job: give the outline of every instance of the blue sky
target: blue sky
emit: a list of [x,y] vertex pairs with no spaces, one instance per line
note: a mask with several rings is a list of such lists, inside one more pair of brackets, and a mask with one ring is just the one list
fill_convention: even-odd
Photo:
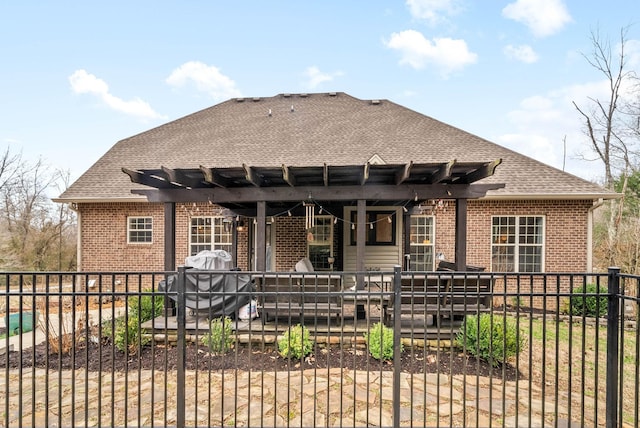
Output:
[[49,165],[69,171],[74,180],[119,140],[234,97],[272,96],[280,93],[343,91],[361,99],[387,99],[535,158],[590,180],[601,178],[600,164],[580,159],[590,155],[580,119],[571,102],[586,105],[586,97],[599,97],[607,94],[602,75],[588,65],[583,56],[591,52],[590,34],[596,30],[617,43],[621,28],[629,26],[627,49],[630,67],[640,71],[640,5],[637,0],[472,0],[342,1],[165,1],[53,2],[0,0],[0,147],[22,152],[26,159],[44,158]]

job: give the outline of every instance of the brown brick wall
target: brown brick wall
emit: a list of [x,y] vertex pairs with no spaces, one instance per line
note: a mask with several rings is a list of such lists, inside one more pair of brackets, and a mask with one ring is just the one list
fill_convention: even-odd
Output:
[[[135,203],[101,203],[99,204],[79,204],[78,208],[80,215],[80,231],[82,239],[81,252],[81,260],[79,260],[79,270],[84,271],[141,271],[163,270],[164,226],[164,212],[162,204]],[[127,244],[127,220],[128,216],[151,216],[153,220],[152,244]]]
[[[491,223],[491,217],[497,215],[528,215],[545,216],[544,272],[587,272],[587,236],[588,210],[592,205],[591,201],[470,201],[468,207],[468,242],[467,255],[469,263],[490,267]],[[568,292],[572,288],[567,277],[558,278],[551,276],[543,280],[538,277],[533,280],[521,276],[519,281],[514,278],[507,278],[506,293],[531,293],[531,297],[521,297],[521,303],[527,306],[544,307],[554,309],[562,302],[542,298],[541,294],[547,293]],[[496,295],[493,300],[494,306],[503,302],[514,304],[515,297],[507,295],[500,297],[500,293],[505,293],[504,281],[497,281],[494,288]]]
[[[469,201],[467,219],[467,264],[481,266],[491,269],[491,216],[543,216],[545,220],[545,272],[585,272],[587,265],[587,226],[588,210],[592,205],[591,201]],[[436,226],[435,251],[443,253],[446,260],[453,261],[455,257],[455,204],[450,202],[442,208],[433,211]]]
[[[82,241],[80,271],[162,271],[164,267],[164,205],[159,203],[102,203],[100,204],[79,204]],[[213,216],[219,214],[219,207],[206,204],[176,204],[176,264],[181,265],[189,254],[189,226],[191,216]],[[128,216],[151,216],[153,220],[153,242],[149,244],[127,244],[127,220]],[[240,239],[246,241],[246,232],[240,235]]]
[[307,256],[305,221],[305,217],[293,217],[283,216],[275,219],[276,223],[276,271],[294,271],[296,263],[301,259]]
[[467,259],[469,264],[485,266],[489,268],[491,264],[491,217],[497,215],[520,215],[545,216],[545,241],[544,245],[545,253],[544,268],[545,272],[584,272],[587,267],[587,228],[588,210],[592,205],[591,201],[469,201],[468,208],[468,232]]
[[[100,204],[80,204],[82,244],[81,271],[160,271],[164,269],[163,247],[164,211],[163,204],[135,203],[104,203]],[[587,216],[592,201],[468,201],[468,223],[467,264],[484,266],[489,270],[491,266],[491,215],[540,215],[545,217],[545,272],[585,272],[587,264]],[[306,235],[304,229],[304,218],[281,216],[276,219],[276,271],[293,271],[296,262],[306,255]],[[188,255],[189,219],[192,215],[202,216],[219,214],[219,207],[203,204],[176,204],[176,253],[177,265],[181,264]],[[442,252],[448,260],[454,260],[455,210],[453,203],[433,212],[436,219],[436,252]],[[127,216],[147,216],[153,216],[153,244],[127,244]],[[249,268],[247,245],[248,229],[238,233],[237,266],[244,270]],[[340,248],[335,244],[336,260],[340,258]],[[337,227],[333,236],[336,242],[340,232]],[[535,290],[542,290],[541,286],[534,285]]]

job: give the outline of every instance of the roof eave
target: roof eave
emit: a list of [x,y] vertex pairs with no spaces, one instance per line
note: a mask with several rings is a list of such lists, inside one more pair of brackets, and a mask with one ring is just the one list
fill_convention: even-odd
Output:
[[[605,193],[587,193],[553,194],[513,194],[487,195],[479,199],[481,200],[555,200],[605,200],[620,199],[623,194],[607,192]],[[90,197],[52,198],[52,201],[58,203],[74,203],[78,204],[83,203],[142,203],[147,202],[147,198],[143,196],[133,196],[123,197],[100,198]]]
[[488,194],[480,200],[601,200],[599,199],[606,200],[620,199],[623,195],[621,193],[604,192],[600,193],[566,193],[544,194],[519,194],[515,193],[503,194]]
[[70,204],[73,203],[77,204],[84,203],[143,203],[147,202],[147,198],[142,196],[133,195],[126,197],[113,197],[107,198],[105,197],[101,198],[89,197],[84,198],[82,197],[75,197],[63,198],[65,197],[52,198],[52,201],[56,203],[66,203]]

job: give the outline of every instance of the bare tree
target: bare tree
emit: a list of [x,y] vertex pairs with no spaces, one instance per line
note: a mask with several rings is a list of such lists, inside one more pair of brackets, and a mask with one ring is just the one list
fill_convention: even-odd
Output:
[[[57,204],[57,215],[58,260],[57,271],[68,270],[72,270],[76,264],[76,244],[77,228],[76,215],[69,204]],[[61,193],[69,187],[71,175],[69,171],[58,171],[58,182],[55,187],[58,193]]]
[[[574,100],[573,105],[582,117],[590,147],[604,167],[604,187],[613,190],[616,183],[623,185],[620,191],[624,197],[618,201],[610,201],[603,229],[605,238],[600,253],[604,257],[602,261],[608,265],[616,264],[620,249],[619,240],[622,217],[625,210],[625,198],[628,182],[627,177],[636,171],[637,157],[638,135],[630,131],[638,117],[639,111],[633,109],[634,91],[638,89],[634,84],[637,80],[637,73],[629,67],[626,49],[628,27],[620,30],[619,42],[614,46],[596,30],[591,32],[592,53],[584,56],[588,64],[604,76],[608,84],[608,93],[605,98],[589,97],[588,106],[579,106]],[[622,229],[628,229],[628,224]]]
[[19,165],[22,163],[20,154],[12,154],[9,146],[7,146],[4,152],[0,158],[0,190],[4,189],[14,178]]
[[624,99],[624,91],[632,87],[631,83],[636,75],[634,71],[628,68],[628,59],[625,51],[627,27],[620,30],[620,39],[615,51],[609,40],[602,38],[598,30],[592,31],[590,37],[593,49],[590,55],[584,55],[589,65],[604,75],[607,80],[609,90],[607,99],[589,97],[590,103],[587,107],[580,107],[574,100],[573,104],[584,120],[585,130],[590,146],[604,166],[605,171],[604,186],[611,189],[616,176],[634,169],[635,146],[637,139],[629,139],[627,131],[630,118],[626,112],[630,111],[627,105],[628,101]]
[[50,200],[48,192],[57,187],[68,185],[68,173],[64,174],[58,171],[52,171],[41,158],[32,164],[11,156],[8,150],[4,158],[12,160],[11,167],[6,169],[6,177],[0,190],[0,220],[4,233],[0,238],[0,244],[3,248],[0,254],[0,267],[7,269],[68,270],[75,268],[75,215],[68,206],[57,206]]

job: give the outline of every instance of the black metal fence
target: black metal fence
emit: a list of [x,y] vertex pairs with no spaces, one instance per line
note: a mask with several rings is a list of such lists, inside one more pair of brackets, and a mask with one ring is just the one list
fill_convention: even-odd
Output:
[[621,274],[615,267],[604,273],[568,273],[524,274],[472,272],[416,272],[386,271],[305,273],[210,272],[181,269],[177,272],[135,273],[3,273],[0,279],[0,367],[0,426],[440,426],[639,426],[640,348],[639,307],[640,277]]

